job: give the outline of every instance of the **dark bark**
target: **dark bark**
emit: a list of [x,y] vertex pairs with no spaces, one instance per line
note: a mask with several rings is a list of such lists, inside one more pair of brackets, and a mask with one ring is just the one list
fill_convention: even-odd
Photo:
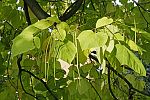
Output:
[[78,11],[81,6],[83,2],[83,0],[76,0],[76,2],[75,2],[71,5],[70,5],[66,11],[65,11],[63,15],[58,18],[62,21],[65,21],[69,19],[71,17]]
[[[36,17],[40,20],[40,19],[44,19],[48,17],[49,17],[51,16],[47,14],[40,6],[36,0],[24,0],[25,2],[29,7]],[[83,0],[77,0],[77,1],[73,3],[73,4],[69,6],[67,10],[62,14],[63,15],[58,18],[62,21],[65,21],[69,19],[71,17],[78,11],[81,6],[83,2]]]
[[47,14],[40,6],[36,0],[24,0],[24,1],[29,7],[36,17],[40,20],[40,19],[44,19],[48,17],[49,17],[51,16]]
[[26,3],[24,1],[24,10],[26,18],[26,20],[28,24],[28,26],[31,25],[31,22],[28,10],[28,7]]

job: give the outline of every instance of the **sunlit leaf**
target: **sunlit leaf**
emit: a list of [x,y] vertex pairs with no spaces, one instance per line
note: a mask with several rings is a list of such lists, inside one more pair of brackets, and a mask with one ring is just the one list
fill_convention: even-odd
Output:
[[23,30],[20,34],[20,35],[23,34],[27,34],[32,35],[37,32],[39,31],[39,29],[31,25],[29,26]]
[[114,34],[118,32],[119,30],[117,26],[113,25],[108,25],[106,26],[109,31]]
[[124,35],[123,37],[120,33],[116,33],[115,35],[114,33],[114,38],[118,41],[124,41]]
[[91,48],[97,47],[98,45],[96,41],[95,33],[94,32],[90,30],[86,30],[86,31],[81,32],[79,36],[78,35],[78,39],[80,43],[81,49],[83,50]]
[[110,40],[108,46],[107,45],[106,51],[110,52],[111,54],[111,52],[114,48],[114,40]]
[[108,37],[106,33],[101,32],[95,33],[91,30],[87,30],[82,32],[81,32],[79,36],[78,37],[79,42],[82,50],[84,50],[97,47],[102,47],[107,41]]
[[12,51],[12,57],[13,57],[19,54],[24,53],[35,48],[33,41],[33,35],[27,34],[25,34],[21,35],[23,34],[19,35],[13,40]]
[[138,51],[138,47],[131,39],[130,41],[129,39],[128,44],[130,46],[130,50],[131,49],[135,51]]
[[99,28],[110,24],[113,23],[113,19],[111,18],[104,17],[100,19],[99,19],[96,24],[96,28]]
[[116,47],[117,51],[116,52],[116,56],[119,61],[121,64],[122,65],[126,65],[132,69],[136,72],[143,76],[147,75],[146,74],[146,72],[144,67],[141,61],[127,48],[123,45],[117,44]]
[[69,26],[66,22],[62,22],[58,24],[57,23],[57,27],[56,25],[57,29],[62,29],[66,31],[69,31]]
[[65,39],[66,35],[66,31],[63,29],[57,29],[59,30],[54,29],[52,32],[52,34],[56,40],[57,39],[63,41]]
[[75,46],[72,42],[68,41],[60,47],[59,52],[59,58],[69,63],[71,63],[74,58],[77,51],[76,47]]
[[35,27],[42,30],[45,29],[46,29],[52,25],[50,22],[45,19],[43,19],[39,21],[32,25]]
[[99,47],[100,47],[104,45],[105,45],[106,41],[107,43],[108,35],[104,32],[99,32],[95,34],[96,36],[95,35],[96,39],[95,37],[95,43],[96,41]]

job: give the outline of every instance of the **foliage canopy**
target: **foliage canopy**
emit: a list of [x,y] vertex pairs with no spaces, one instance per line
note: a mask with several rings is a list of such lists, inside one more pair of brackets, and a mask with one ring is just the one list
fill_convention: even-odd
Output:
[[150,60],[150,15],[150,1],[148,0],[96,0],[21,0],[1,0],[0,3],[0,96],[2,100],[36,100],[93,100],[109,100],[113,99],[120,100],[134,100],[138,99],[143,100],[150,100],[150,94],[149,68]]

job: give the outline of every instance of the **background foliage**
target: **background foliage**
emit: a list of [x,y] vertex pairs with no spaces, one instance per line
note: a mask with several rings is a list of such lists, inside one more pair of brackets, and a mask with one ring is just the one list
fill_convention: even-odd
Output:
[[150,60],[150,27],[149,29],[150,21],[149,10],[150,4],[149,0],[97,0],[36,0],[1,0],[0,3],[0,94],[1,100],[43,100],[109,100],[113,99],[124,100],[150,100],[150,70],[149,66]]

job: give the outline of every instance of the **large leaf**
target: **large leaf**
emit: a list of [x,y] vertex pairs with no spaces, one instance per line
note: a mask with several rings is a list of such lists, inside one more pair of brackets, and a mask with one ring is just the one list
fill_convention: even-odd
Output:
[[81,49],[83,50],[91,48],[97,47],[97,43],[95,41],[95,33],[91,30],[88,30],[81,32],[79,36],[78,35],[78,39],[80,43]]
[[72,42],[68,41],[62,45],[59,50],[59,58],[69,63],[71,63],[74,58],[77,51],[76,47],[75,46]]
[[116,47],[117,51],[116,52],[116,57],[119,61],[121,64],[122,65],[126,65],[132,69],[136,72],[143,76],[147,75],[146,74],[145,68],[144,67],[141,61],[127,48],[123,45],[117,44]]
[[81,32],[79,36],[78,37],[79,42],[82,50],[84,50],[97,47],[102,47],[104,44],[105,46],[105,44],[107,41],[108,37],[106,33],[102,32],[95,33],[91,30],[88,30]]
[[19,35],[13,40],[12,53],[12,57],[13,57],[19,54],[26,52],[35,48],[33,41],[33,35],[27,34],[25,34],[21,35],[23,34]]
[[17,56],[19,54],[26,52],[35,48],[35,47],[40,48],[40,39],[36,38],[38,37],[34,38],[33,35],[41,30],[46,29],[54,24],[54,22],[58,22],[58,19],[55,17],[51,17],[46,19],[40,20],[40,21],[35,23],[35,24],[29,26],[22,31],[21,34],[16,37],[13,41],[12,50],[12,57]]
[[100,19],[99,19],[96,24],[96,28],[98,28],[111,24],[113,21],[113,19],[105,17],[104,17]]
[[104,32],[99,32],[94,35],[96,35],[95,38],[96,36],[95,43],[96,41],[99,47],[100,47],[104,45],[105,45],[106,41],[107,43],[108,35]]

